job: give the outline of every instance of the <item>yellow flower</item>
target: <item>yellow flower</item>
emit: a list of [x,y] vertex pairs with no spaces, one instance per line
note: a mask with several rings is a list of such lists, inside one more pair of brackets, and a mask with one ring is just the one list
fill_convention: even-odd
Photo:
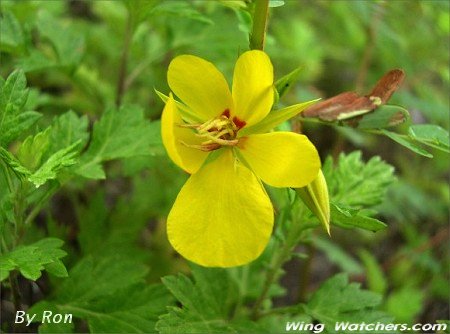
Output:
[[246,264],[259,256],[267,244],[273,229],[274,217],[273,207],[261,181],[275,187],[304,187],[317,177],[320,167],[318,153],[306,136],[289,132],[267,132],[277,125],[306,108],[311,102],[296,105],[269,113],[274,100],[273,77],[273,68],[269,58],[264,52],[255,50],[243,53],[237,61],[234,71],[232,93],[222,74],[210,63],[198,57],[187,55],[178,56],[170,63],[168,71],[168,82],[171,89],[181,102],[175,101],[171,93],[168,98],[160,94],[166,103],[162,116],[162,137],[164,145],[172,161],[191,175],[179,193],[167,219],[167,229],[169,240],[174,248],[187,259],[203,266],[228,267]]

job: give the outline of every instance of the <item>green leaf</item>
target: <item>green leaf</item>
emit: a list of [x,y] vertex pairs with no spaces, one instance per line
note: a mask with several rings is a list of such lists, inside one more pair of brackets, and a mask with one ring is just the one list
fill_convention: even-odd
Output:
[[425,298],[424,292],[419,289],[414,288],[410,287],[404,287],[397,291],[392,292],[389,296],[386,302],[386,308],[388,312],[394,316],[397,322],[405,322],[409,323],[414,321],[415,317],[419,314],[424,306]]
[[18,159],[8,151],[2,147],[0,145],[0,158],[16,175],[21,180],[31,175],[31,171],[30,171],[25,167],[24,167]]
[[7,52],[13,52],[22,48],[24,44],[24,37],[22,29],[19,23],[13,13],[7,10],[1,12],[2,14],[0,28],[0,37],[1,35],[0,44],[0,50]]
[[[53,154],[34,172],[26,167],[15,157],[8,151],[1,147],[0,148],[0,159],[4,161],[9,168],[15,173],[18,178],[22,180],[26,179],[34,184],[36,188],[42,186],[47,180],[56,179],[61,170],[65,168],[73,165],[77,162],[76,158],[78,154],[77,149],[80,143],[80,140],[71,145],[58,151]],[[25,142],[25,147],[19,153],[27,164],[31,164],[33,167],[41,161],[41,152],[37,151],[33,152],[29,150],[37,147],[41,147],[42,143],[41,141],[44,137],[37,136],[37,139],[33,138]],[[50,133],[47,129],[44,133]]]
[[168,308],[168,313],[160,317],[158,322],[156,328],[160,333],[215,333],[234,332],[232,325],[228,319],[232,307],[238,296],[238,288],[225,269],[193,267],[193,280],[181,274],[177,276],[169,276],[162,279],[163,283],[182,305],[182,307],[172,307]]
[[[190,110],[187,106],[180,102],[175,100],[176,105],[178,110],[180,113],[182,118],[186,121],[192,123],[202,123],[202,120]],[[155,91],[159,98],[165,103],[168,101],[169,97],[161,92],[155,89]]]
[[150,123],[145,120],[143,112],[140,108],[128,106],[125,106],[119,109],[113,108],[108,109],[101,118],[94,126],[92,139],[87,151],[83,155],[80,162],[80,166],[76,168],[76,173],[85,177],[98,179],[106,177],[105,176],[101,163],[105,161],[142,155],[151,155],[158,151],[159,145],[154,144],[160,142],[159,128],[152,127]]
[[254,125],[247,128],[244,127],[239,133],[242,136],[248,135],[248,134],[263,133],[267,132],[284,122],[295,116],[317,101],[318,100],[313,100],[294,105],[278,110],[271,111],[262,121]]
[[381,296],[371,291],[361,290],[359,283],[349,283],[348,278],[346,274],[338,274],[325,282],[321,286],[312,296],[306,306],[306,313],[315,319],[324,324],[333,332],[335,323],[345,321],[361,323],[366,322],[376,323],[378,321],[383,322],[393,320],[383,312],[376,310],[382,300]]
[[351,207],[355,209],[369,208],[380,204],[383,200],[387,189],[396,179],[393,174],[394,168],[380,159],[377,155],[365,163],[362,160],[360,151],[356,151],[347,155],[343,153],[340,154],[337,163],[337,167],[333,167],[333,163],[330,157],[325,161],[323,168],[323,172],[327,181],[331,203],[332,202],[342,207]]
[[280,7],[284,5],[285,3],[285,1],[283,0],[269,0],[269,7]]
[[385,229],[387,226],[386,224],[374,218],[363,215],[359,209],[343,208],[331,203],[330,210],[331,208],[331,220],[332,224],[340,227],[349,229],[354,228],[359,228],[375,232]]
[[409,112],[404,108],[400,106],[392,105],[381,105],[372,112],[363,115],[362,119],[358,121],[357,129],[378,129],[392,127],[400,124],[404,122],[409,119]]
[[[39,326],[39,328],[38,332],[41,333],[73,333],[75,329],[75,323],[71,322],[64,323],[64,321],[60,323],[43,323],[43,324]],[[51,311],[53,315],[54,314],[59,313],[57,309],[56,309],[51,305],[47,304],[45,309],[42,309],[42,313],[44,311]]]
[[153,9],[158,3],[158,0],[122,0],[128,10],[133,22],[134,28],[148,17]]
[[88,126],[88,118],[85,116],[80,117],[72,111],[68,111],[54,119],[51,126],[50,139],[50,146],[49,151],[53,153],[59,150],[78,142],[77,151],[81,150],[87,142],[89,137]]
[[303,68],[299,67],[294,70],[276,81],[274,85],[280,99],[284,96],[287,92],[298,79],[302,69]]
[[388,284],[385,276],[382,269],[374,255],[363,249],[358,252],[359,256],[364,264],[366,271],[367,283],[370,290],[383,295],[386,291]]
[[25,140],[21,145],[17,153],[17,157],[22,164],[24,166],[31,171],[35,171],[37,167],[41,166],[41,161],[43,154],[47,151],[50,141],[50,127],[43,131],[42,131],[33,136],[28,136]]
[[5,147],[19,136],[23,132],[33,125],[41,116],[40,114],[32,111],[22,112],[28,97],[28,90],[26,87],[26,78],[22,70],[17,70],[10,74],[6,81],[0,78],[0,145]]
[[191,4],[182,2],[174,1],[165,2],[163,1],[158,4],[152,11],[151,14],[155,16],[170,15],[170,16],[187,18],[193,20],[212,25],[214,23],[208,16],[204,15],[195,9]]
[[61,277],[67,277],[67,272],[63,264],[59,259],[65,256],[66,252],[60,249],[64,242],[62,240],[54,238],[45,238],[31,245],[18,247],[14,250],[8,253],[4,254],[0,257],[0,282],[9,276],[9,272],[13,270],[19,270],[22,275],[26,278],[35,281],[40,277],[43,270],[47,270],[56,276]]
[[348,254],[341,248],[337,245],[324,238],[314,238],[314,245],[320,250],[326,254],[331,263],[335,264],[344,271],[350,274],[359,274],[363,273],[363,268],[352,256]]
[[80,140],[67,147],[62,149],[58,151],[48,158],[48,160],[34,173],[27,179],[37,187],[38,187],[45,183],[46,181],[57,178],[58,173],[64,168],[73,165],[77,162],[76,156],[78,155],[77,148],[80,144]]
[[6,146],[14,140],[18,138],[21,134],[27,130],[39,120],[42,116],[40,113],[32,111],[26,111],[14,116],[6,118],[3,124],[3,128],[0,134],[0,144]]
[[[59,313],[71,313],[74,317],[87,321],[91,333],[103,333],[107,332],[122,333],[153,333],[158,316],[166,311],[166,306],[171,304],[172,299],[166,289],[160,284],[149,285],[144,283],[144,279],[147,272],[147,268],[133,259],[121,256],[112,256],[96,260],[91,257],[84,258],[75,267],[70,270],[69,277],[56,290],[52,298],[38,303],[31,308],[28,313],[37,314],[35,321],[41,322],[42,310],[54,310]],[[44,331],[52,331],[52,326],[48,323]]]
[[81,251],[85,254],[95,254],[108,236],[108,233],[110,229],[107,224],[107,220],[109,212],[105,200],[103,191],[98,191],[91,196],[89,202],[86,207],[82,206],[78,209],[79,226],[80,230],[77,238],[80,246]]
[[[83,33],[81,29],[76,30],[65,22],[60,22],[48,12],[50,11],[40,10],[37,15],[36,25],[39,32],[40,41],[45,43],[39,43],[40,49],[34,48],[28,53],[28,57],[20,58],[19,64],[23,70],[27,72],[34,71],[40,71],[53,68],[57,68],[65,70],[70,73],[78,66],[83,56],[85,45]],[[51,47],[46,47],[48,45]]]
[[409,129],[409,134],[411,138],[421,143],[429,146],[446,152],[450,152],[449,139],[449,134],[446,130],[439,126],[430,124],[420,124],[416,125],[412,125]]
[[19,66],[26,72],[39,71],[51,69],[59,67],[57,60],[49,58],[49,56],[36,49],[32,49],[29,53],[27,57],[20,58],[18,62]]
[[381,131],[383,135],[385,135],[399,144],[418,154],[432,159],[433,155],[418,145],[416,143],[413,139],[404,136],[391,131],[383,130],[383,129],[379,131]]
[[84,37],[79,30],[75,31],[72,27],[60,23],[46,11],[40,11],[38,15],[37,26],[42,38],[47,39],[52,44],[57,56],[58,63],[63,66],[70,66],[77,65],[80,61],[83,54],[84,46]]

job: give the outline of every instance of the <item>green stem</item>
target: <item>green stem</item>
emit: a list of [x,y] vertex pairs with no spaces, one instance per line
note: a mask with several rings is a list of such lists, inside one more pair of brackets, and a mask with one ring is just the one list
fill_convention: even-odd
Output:
[[264,50],[265,38],[267,26],[269,7],[269,0],[255,0],[255,4],[253,16],[253,24],[252,31],[250,35],[250,49],[255,50],[255,49],[260,50]]
[[16,311],[21,310],[21,301],[20,292],[17,279],[15,272],[14,272],[9,275],[9,280],[12,296],[14,306]]
[[125,82],[127,69],[127,65],[129,53],[130,46],[132,37],[133,27],[131,15],[129,12],[126,24],[124,36],[124,42],[120,61],[118,78],[116,92],[116,106],[121,106],[123,96],[125,92]]
[[24,222],[24,226],[28,226],[41,210],[43,206],[47,203],[48,199],[58,190],[58,185],[54,182],[51,186],[34,207],[31,211],[26,218]]
[[8,186],[10,192],[13,193],[14,188],[13,185],[9,171],[5,164],[2,161],[2,167],[4,170],[4,172]]
[[274,256],[272,261],[268,269],[266,279],[262,291],[260,295],[254,304],[252,308],[252,318],[257,319],[261,317],[260,309],[263,303],[268,296],[269,291],[271,286],[278,278],[280,274],[280,270],[284,263],[291,258],[293,249],[298,243],[302,235],[303,231],[317,225],[318,224],[304,224],[297,221],[292,221],[292,229],[290,229],[287,238],[284,243],[279,250]]
[[302,269],[300,273],[299,286],[299,291],[298,296],[297,298],[298,302],[304,302],[306,299],[307,294],[310,280],[311,276],[311,272],[313,260],[314,256],[315,256],[316,250],[315,246],[312,244],[308,244],[307,246],[307,250],[308,256]]

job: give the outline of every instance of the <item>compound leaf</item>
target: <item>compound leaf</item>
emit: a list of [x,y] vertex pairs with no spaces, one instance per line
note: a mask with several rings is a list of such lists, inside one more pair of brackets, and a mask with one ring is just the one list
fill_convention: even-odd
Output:
[[4,280],[9,276],[9,272],[13,270],[19,270],[22,275],[26,278],[35,281],[40,277],[43,270],[47,270],[56,276],[61,277],[67,277],[67,272],[63,264],[60,260],[67,253],[60,248],[65,243],[61,240],[56,238],[45,238],[31,245],[18,247],[14,250],[8,253],[4,254],[0,257],[0,280]]
[[336,322],[363,322],[370,323],[379,321],[384,322],[393,320],[388,315],[376,309],[380,304],[382,299],[381,296],[373,292],[361,289],[359,283],[349,283],[348,278],[346,274],[338,274],[325,282],[321,286],[311,297],[305,308],[307,314],[322,323],[326,324],[329,329],[333,330]]
[[[60,313],[71,313],[76,318],[86,320],[91,333],[113,332],[118,333],[155,333],[155,324],[159,315],[165,312],[166,305],[170,305],[172,299],[166,289],[160,284],[149,285],[144,283],[144,279],[148,269],[140,263],[131,259],[118,256],[105,257],[100,259],[95,259],[89,256],[81,260],[70,272],[69,278],[65,280],[57,289],[52,299],[45,300],[33,306],[29,311],[38,315],[35,320],[41,322],[42,310],[53,310]],[[45,330],[50,332],[52,326],[48,323]]]
[[237,332],[233,329],[233,325],[228,318],[233,302],[236,298],[238,293],[238,288],[225,269],[193,267],[193,280],[184,275],[163,277],[163,283],[182,305],[182,307],[172,307],[168,308],[168,313],[160,317],[156,327],[160,333],[220,333]]
[[350,207],[354,209],[370,208],[381,203],[385,195],[388,186],[393,183],[396,179],[393,174],[394,168],[383,161],[377,156],[373,157],[366,163],[362,160],[360,151],[356,151],[347,155],[343,153],[339,155],[337,166],[333,168],[332,159],[328,158],[323,167],[323,171],[327,181],[331,202],[341,207]]
[[80,166],[75,170],[78,174],[86,177],[99,179],[105,177],[101,163],[110,160],[135,156],[152,154],[155,147],[155,138],[159,138],[158,133],[159,128],[152,127],[150,123],[145,121],[143,112],[140,108],[128,106],[125,106],[119,109],[113,108],[108,109],[94,127],[91,143],[86,153],[82,156]]

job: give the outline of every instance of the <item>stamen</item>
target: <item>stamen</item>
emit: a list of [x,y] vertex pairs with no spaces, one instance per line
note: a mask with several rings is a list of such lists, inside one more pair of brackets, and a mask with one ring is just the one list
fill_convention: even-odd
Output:
[[247,124],[236,117],[231,118],[229,109],[225,109],[221,115],[202,124],[178,124],[179,127],[194,129],[198,133],[194,134],[198,137],[207,139],[199,145],[190,144],[180,141],[180,143],[188,147],[197,149],[208,152],[219,148],[223,146],[233,146],[237,145],[239,140],[236,137],[239,130]]
[[205,144],[197,145],[188,144],[185,142],[180,140],[179,142],[183,145],[190,148],[194,148],[205,152],[209,152],[217,149],[221,147],[221,145],[216,143]]

